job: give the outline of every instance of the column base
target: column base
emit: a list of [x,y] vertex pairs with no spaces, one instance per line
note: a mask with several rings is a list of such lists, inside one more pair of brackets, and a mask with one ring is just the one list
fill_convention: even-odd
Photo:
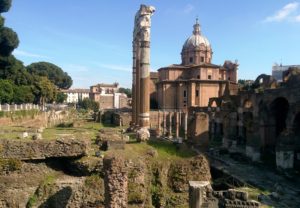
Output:
[[142,129],[141,127],[138,131],[137,129],[136,138],[138,142],[143,142],[148,141],[150,137],[150,133],[148,129],[149,128],[144,127]]

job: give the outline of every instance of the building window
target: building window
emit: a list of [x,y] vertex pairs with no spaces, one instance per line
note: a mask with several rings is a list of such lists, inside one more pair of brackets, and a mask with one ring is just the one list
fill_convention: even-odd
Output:
[[210,76],[212,75],[208,75],[208,78],[210,81],[212,77]]
[[197,79],[200,79],[200,75],[197,75]]
[[190,57],[189,60],[190,63],[193,63],[193,57]]
[[201,62],[204,62],[204,57],[201,57]]
[[196,90],[196,97],[200,96],[199,95],[199,90]]
[[185,98],[186,96],[186,90],[184,90],[183,95]]

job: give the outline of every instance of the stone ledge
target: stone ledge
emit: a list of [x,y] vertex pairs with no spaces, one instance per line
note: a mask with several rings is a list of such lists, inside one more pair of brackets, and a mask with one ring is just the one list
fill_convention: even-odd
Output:
[[26,141],[18,140],[2,139],[0,142],[0,158],[6,159],[11,158],[22,160],[37,160],[50,158],[67,157],[78,157],[86,155],[88,150],[89,144],[86,140],[68,139],[46,140]]

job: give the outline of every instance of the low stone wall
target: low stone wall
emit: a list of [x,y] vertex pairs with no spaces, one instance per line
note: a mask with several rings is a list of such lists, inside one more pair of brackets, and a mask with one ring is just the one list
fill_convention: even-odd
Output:
[[51,158],[64,157],[75,157],[84,156],[88,150],[89,145],[87,141],[81,140],[69,139],[47,140],[26,141],[22,140],[1,139],[0,142],[0,158],[6,159],[11,158],[23,160],[31,160]]

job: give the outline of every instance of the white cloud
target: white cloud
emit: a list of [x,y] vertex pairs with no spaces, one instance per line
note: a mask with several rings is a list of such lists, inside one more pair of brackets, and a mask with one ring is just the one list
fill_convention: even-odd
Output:
[[297,2],[293,2],[286,5],[275,13],[275,14],[266,18],[265,18],[264,22],[281,22],[287,20],[295,20],[296,16],[293,15],[297,10],[299,7],[299,3]]
[[95,63],[95,65],[97,65],[99,67],[106,69],[113,70],[124,71],[128,72],[132,71],[132,66],[119,65],[109,64]]
[[294,19],[296,22],[300,22],[300,15],[299,15],[294,18]]
[[49,57],[43,55],[37,54],[32,53],[16,49],[16,50],[13,51],[13,54],[17,56],[29,57],[34,58],[42,58],[49,59]]
[[186,14],[188,14],[192,12],[195,8],[192,4],[187,4],[184,8],[183,12]]

